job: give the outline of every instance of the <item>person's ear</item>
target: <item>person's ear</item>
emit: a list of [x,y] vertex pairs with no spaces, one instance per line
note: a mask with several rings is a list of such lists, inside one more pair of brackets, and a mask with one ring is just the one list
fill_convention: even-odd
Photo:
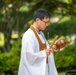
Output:
[[37,18],[36,21],[37,22],[41,19]]

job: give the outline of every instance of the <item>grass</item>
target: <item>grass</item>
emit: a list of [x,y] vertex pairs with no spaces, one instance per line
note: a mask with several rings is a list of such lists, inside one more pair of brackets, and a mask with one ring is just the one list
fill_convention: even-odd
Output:
[[18,38],[18,34],[17,33],[13,33],[11,37],[14,38]]
[[59,75],[65,75],[65,72],[60,72]]
[[4,36],[1,32],[0,34],[0,46],[3,46],[4,42]]
[[[0,46],[3,46],[4,44],[4,37],[3,33],[0,33]],[[17,32],[16,35],[14,32],[14,35],[13,33],[11,37],[13,38],[17,38],[18,36]]]

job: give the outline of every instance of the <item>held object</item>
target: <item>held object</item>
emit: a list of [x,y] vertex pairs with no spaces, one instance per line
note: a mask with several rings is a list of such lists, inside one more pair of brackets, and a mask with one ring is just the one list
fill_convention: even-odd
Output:
[[[55,37],[52,43],[51,43],[50,48],[52,48],[54,52],[58,52],[62,48],[66,46],[66,42],[65,39],[61,39],[57,41],[58,38],[58,36]],[[57,42],[56,41],[57,41]],[[56,42],[56,43],[55,42]]]

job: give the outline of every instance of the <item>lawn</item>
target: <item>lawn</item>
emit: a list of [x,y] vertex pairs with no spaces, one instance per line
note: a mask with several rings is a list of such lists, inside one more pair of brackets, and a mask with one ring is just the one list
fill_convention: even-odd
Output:
[[65,72],[61,72],[61,73],[58,74],[60,75],[65,75]]
[[0,46],[3,46],[4,42],[4,37],[2,33],[0,33]]
[[[3,46],[4,44],[4,37],[3,33],[0,33],[0,46]],[[13,38],[17,38],[18,36],[17,32],[16,34],[15,32],[14,35],[13,33],[11,37]]]

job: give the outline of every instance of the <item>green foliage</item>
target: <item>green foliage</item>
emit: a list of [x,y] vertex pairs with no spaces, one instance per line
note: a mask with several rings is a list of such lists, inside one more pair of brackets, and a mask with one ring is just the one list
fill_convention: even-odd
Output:
[[[49,39],[55,36],[55,35],[62,36],[62,35],[65,36],[69,35],[69,36],[73,34],[76,34],[76,28],[75,30],[76,26],[73,22],[72,24],[72,20],[68,18],[68,19],[67,21],[64,17],[64,22],[56,23],[54,23],[48,26],[44,32],[47,38],[47,34],[49,31]],[[73,25],[73,26],[72,27],[72,25]]]
[[3,46],[4,44],[4,38],[3,34],[0,33],[0,46]]
[[57,68],[60,70],[73,69],[75,69],[76,67],[76,46],[74,45],[69,45],[67,46],[62,50],[57,53],[55,53],[55,60]]
[[59,75],[65,75],[65,72],[60,72]]
[[[49,26],[48,27],[46,31],[45,32],[46,38],[47,36],[47,32],[49,32],[49,37],[53,37],[55,35],[64,35],[64,36],[72,34],[76,34],[76,24],[75,26],[76,20],[76,1],[74,0],[43,0],[45,1],[41,0],[39,1],[33,0],[1,0],[0,3],[0,13],[1,11],[0,16],[0,32],[4,32],[2,33],[7,37],[3,38],[5,39],[7,43],[5,47],[9,47],[10,45],[8,41],[12,40],[11,39],[12,30],[13,31],[17,31],[19,36],[29,27],[29,23],[32,19],[34,10],[38,8],[44,8],[49,11],[50,14],[54,15],[67,16],[69,15],[71,17],[71,21],[67,21],[62,23],[62,22],[58,24],[53,24]],[[20,47],[20,41],[15,41],[12,46],[12,48],[9,53],[4,53],[0,54],[0,72],[3,71],[8,71],[10,70],[14,72],[14,74],[17,70],[18,65],[19,61]],[[76,66],[75,63],[76,63],[75,59],[76,55],[72,52],[68,52],[73,48],[74,49],[76,49],[75,46],[69,47],[71,46],[64,48],[66,49],[62,51],[61,51],[55,55],[57,56],[56,60],[57,64],[56,62],[58,68],[64,68],[69,67],[70,64],[71,66],[72,69],[72,66]],[[21,7],[25,7],[29,9],[27,10],[21,11],[20,9]],[[5,49],[6,51],[10,51],[7,49],[9,48]],[[10,8],[10,4],[12,5]],[[72,20],[73,22],[73,23],[71,22]],[[64,58],[62,57],[63,55],[64,57]],[[68,49],[67,51],[66,48]],[[68,51],[67,53],[65,52]],[[5,42],[4,43],[5,45]],[[68,55],[69,54],[71,55]],[[71,62],[68,62],[69,61]],[[66,63],[67,62],[69,63]]]
[[6,72],[11,71],[13,73],[15,74],[13,75],[17,74],[19,63],[20,56],[19,58],[20,54],[21,42],[19,39],[18,41],[16,41],[13,43],[11,51],[8,53],[4,53],[0,54],[0,72]]

